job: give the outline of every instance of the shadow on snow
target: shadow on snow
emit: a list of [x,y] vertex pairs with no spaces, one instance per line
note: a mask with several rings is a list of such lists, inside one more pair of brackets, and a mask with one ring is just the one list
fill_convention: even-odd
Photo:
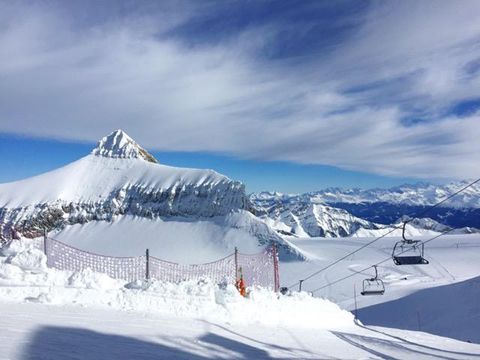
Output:
[[366,307],[359,309],[357,315],[362,324],[427,332],[433,334],[465,341],[480,343],[480,322],[478,318],[480,311],[480,276],[462,282],[430,288],[420,290],[414,293],[399,299]]
[[176,345],[166,345],[159,342],[152,342],[120,335],[101,333],[87,329],[66,327],[46,326],[38,329],[33,335],[24,350],[21,359],[26,360],[38,360],[43,359],[48,360],[80,359],[89,360],[127,359],[161,359],[173,358],[194,360],[211,358],[227,354],[231,357],[241,359],[271,359],[269,355],[265,350],[208,332],[197,340],[201,345],[191,346],[197,353],[186,351],[187,346],[172,342]]

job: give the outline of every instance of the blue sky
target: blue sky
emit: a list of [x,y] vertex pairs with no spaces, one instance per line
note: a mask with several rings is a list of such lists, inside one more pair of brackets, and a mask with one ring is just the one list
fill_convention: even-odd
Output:
[[[387,187],[418,180],[407,178],[393,178],[358,172],[349,171],[330,166],[312,165],[305,165],[279,161],[273,162],[243,160],[229,156],[205,153],[163,152],[153,151],[153,155],[163,164],[173,166],[200,168],[211,168],[234,179],[244,182],[248,192],[275,191],[295,193],[312,191],[332,186],[345,187]],[[0,135],[0,153],[10,154],[10,160],[3,163],[3,170],[0,174],[0,183],[12,181],[36,175],[65,165],[90,153],[95,143],[81,143],[63,142],[54,140],[36,139],[7,135]]]
[[423,180],[439,182],[480,176],[480,21],[480,5],[476,2],[407,1],[101,1],[74,1],[0,2],[0,154],[2,161],[0,182],[11,181],[52,169],[87,154],[99,139],[117,128],[123,129],[164,163],[170,165],[211,168],[245,182],[249,191],[270,190],[300,192],[332,186],[384,187]]

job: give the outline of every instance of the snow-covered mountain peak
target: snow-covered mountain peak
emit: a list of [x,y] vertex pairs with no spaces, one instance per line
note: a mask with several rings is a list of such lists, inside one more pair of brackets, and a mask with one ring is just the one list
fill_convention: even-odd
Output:
[[98,143],[96,148],[92,152],[93,155],[115,158],[127,158],[131,159],[133,158],[142,159],[149,162],[158,163],[158,162],[154,157],[138,144],[122,130],[119,129],[102,138]]

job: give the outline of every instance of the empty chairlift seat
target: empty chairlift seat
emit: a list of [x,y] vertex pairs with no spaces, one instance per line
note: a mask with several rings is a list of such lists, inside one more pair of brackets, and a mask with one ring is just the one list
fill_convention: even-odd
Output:
[[362,290],[361,295],[365,296],[370,295],[383,295],[385,291],[385,287],[383,282],[382,280],[378,278],[377,266],[375,265],[374,264],[375,276],[375,277],[368,279],[363,280],[362,286]]
[[405,238],[405,227],[407,222],[404,222],[403,226],[402,235],[402,240],[396,243],[393,249],[392,253],[392,257],[394,264],[399,265],[415,265],[426,264],[430,263],[424,258],[424,243],[419,240],[413,240]]

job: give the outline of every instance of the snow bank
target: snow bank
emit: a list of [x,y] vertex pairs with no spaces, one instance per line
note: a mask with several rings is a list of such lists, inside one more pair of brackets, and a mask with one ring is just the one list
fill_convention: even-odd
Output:
[[68,279],[68,286],[76,288],[99,289],[113,289],[117,287],[119,282],[117,280],[113,279],[105,274],[97,273],[94,272],[88,268],[82,271],[74,272]]
[[63,272],[45,267],[41,252],[14,244],[9,251],[14,253],[0,258],[0,301],[49,303],[62,305],[71,304],[99,308],[112,308],[118,310],[207,319],[226,323],[245,324],[262,324],[272,326],[287,326],[307,328],[339,328],[353,325],[353,315],[327,300],[312,297],[306,293],[295,293],[288,295],[280,295],[262,288],[251,288],[248,298],[243,298],[232,284],[214,284],[207,279],[196,281],[188,281],[176,284],[156,281],[131,283],[127,284],[123,281],[111,279],[107,275],[95,273],[88,269],[81,272]]
[[45,270],[47,266],[47,258],[43,252],[34,248],[26,249],[8,257],[7,262],[20,268],[21,269],[26,270],[37,271],[41,272]]

